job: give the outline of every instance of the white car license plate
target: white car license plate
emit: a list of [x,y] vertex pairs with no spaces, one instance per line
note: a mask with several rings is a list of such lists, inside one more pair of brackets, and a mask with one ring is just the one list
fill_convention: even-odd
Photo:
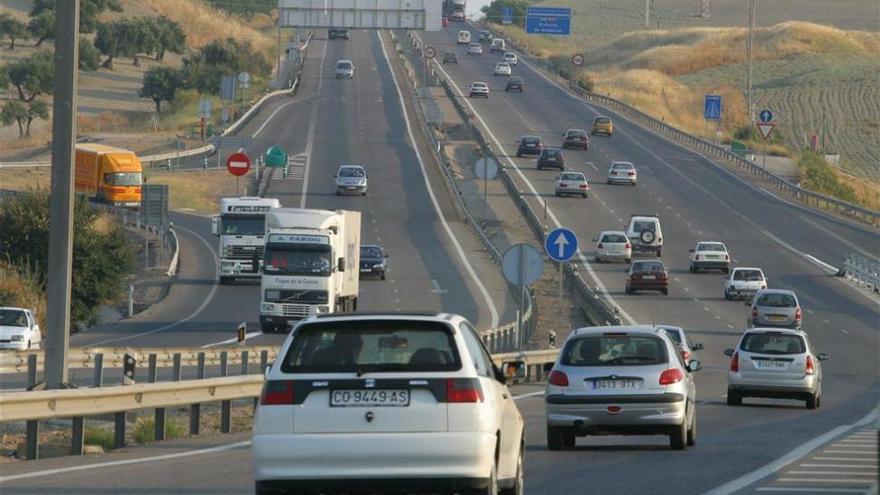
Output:
[[346,189],[349,190],[355,190],[358,188],[355,186],[346,186]]
[[330,407],[407,407],[410,402],[410,394],[409,390],[399,389],[377,389],[373,390],[331,390]]
[[360,272],[369,272],[372,270],[368,268],[362,268],[361,267]]
[[786,363],[782,361],[755,360],[754,361],[756,368],[769,369],[782,369],[786,367]]
[[652,275],[646,275],[641,278],[644,280],[655,280],[656,278],[656,276]]
[[613,380],[607,379],[609,380],[592,380],[592,390],[619,389],[636,389],[640,388],[640,380],[635,380],[619,379]]
[[783,321],[787,318],[783,315],[769,315],[768,318],[769,320],[774,321]]

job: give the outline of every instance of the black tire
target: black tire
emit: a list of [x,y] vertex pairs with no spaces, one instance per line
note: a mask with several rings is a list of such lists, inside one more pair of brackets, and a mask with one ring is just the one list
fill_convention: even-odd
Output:
[[635,291],[629,287],[626,287],[625,289],[625,293],[626,295],[630,295],[634,294]]
[[670,448],[673,450],[685,450],[687,445],[687,414],[685,419],[681,425],[677,425],[672,427],[669,434],[669,438]]
[[727,406],[738,406],[742,404],[742,397],[740,393],[732,390],[728,389],[727,396]]
[[517,471],[514,480],[514,484],[511,488],[500,489],[500,495],[524,495],[524,449],[522,446],[517,461]]
[[276,329],[276,327],[275,326],[271,324],[267,324],[263,323],[262,325],[261,323],[261,329],[263,334],[267,334],[274,333]]
[[627,264],[631,264],[632,260],[632,258],[626,258],[625,261]]
[[584,197],[582,198],[586,198],[584,199],[588,198],[588,194],[586,193],[585,192],[582,196]]
[[517,152],[516,155],[517,158],[520,158],[522,156],[520,152]]
[[547,426],[547,440],[548,450],[555,451],[572,449],[575,445],[575,435],[571,428],[563,427],[555,427]]
[[819,396],[818,391],[810,395],[806,399],[806,408],[812,410],[818,408],[820,399]]
[[653,243],[656,238],[656,233],[651,230],[645,229],[639,234],[639,238],[643,244],[649,244]]
[[269,495],[273,494],[278,493],[277,491],[270,489],[266,483],[259,481],[255,481],[255,495]]
[[692,273],[696,273],[696,267],[692,264],[690,265],[689,266],[689,271]]
[[384,280],[382,281],[386,280],[386,275],[383,273],[381,276],[381,280]]
[[730,273],[730,269],[731,268],[727,267],[723,269],[725,274],[729,274]]
[[724,292],[724,296],[725,300],[730,300],[731,298],[731,296],[727,290],[725,288]]
[[656,252],[656,256],[659,258],[662,257],[662,249],[660,249],[658,248]]
[[493,463],[490,473],[489,482],[485,488],[470,490],[466,493],[469,495],[498,495],[497,464]]
[[660,291],[664,294],[662,295],[668,295],[669,293],[668,289],[663,289]]
[[691,422],[689,427],[687,431],[687,446],[693,446],[696,444],[697,434],[697,419],[696,410],[694,406],[692,406],[692,413]]
[[28,340],[27,344],[27,348],[29,351],[32,347],[32,342],[29,340]]

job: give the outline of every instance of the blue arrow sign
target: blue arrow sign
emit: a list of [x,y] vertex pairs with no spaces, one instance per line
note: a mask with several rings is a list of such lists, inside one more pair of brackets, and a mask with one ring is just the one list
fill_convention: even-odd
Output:
[[578,250],[578,241],[576,235],[570,230],[566,228],[557,228],[550,232],[546,238],[544,247],[546,252],[551,259],[558,262],[565,262],[571,259]]
[[541,7],[528,7],[526,15],[526,32],[532,34],[563,35],[570,35],[570,29],[571,9],[567,8]]
[[768,123],[772,121],[773,119],[773,115],[772,111],[768,109],[765,109],[760,112],[759,117],[762,123]]
[[721,120],[722,104],[722,95],[705,95],[704,104],[704,118],[708,120]]

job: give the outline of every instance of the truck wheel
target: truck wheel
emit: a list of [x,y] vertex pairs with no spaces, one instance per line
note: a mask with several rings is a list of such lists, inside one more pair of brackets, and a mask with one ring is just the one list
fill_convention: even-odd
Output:
[[262,323],[261,326],[262,333],[267,334],[274,333],[276,327],[274,325],[270,324]]
[[229,278],[228,277],[220,276],[219,279],[219,285],[224,285],[228,284],[229,280]]

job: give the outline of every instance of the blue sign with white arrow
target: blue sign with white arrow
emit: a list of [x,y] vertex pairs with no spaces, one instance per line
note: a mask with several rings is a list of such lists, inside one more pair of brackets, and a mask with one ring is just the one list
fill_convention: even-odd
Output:
[[773,115],[772,111],[768,109],[765,109],[760,112],[759,117],[761,122],[766,123],[770,123],[773,119]]
[[553,261],[560,262],[566,262],[570,260],[578,250],[578,241],[576,235],[570,230],[566,228],[557,228],[550,232],[546,237],[544,247],[547,254]]
[[721,120],[722,104],[722,95],[705,95],[704,104],[704,118],[707,120]]

